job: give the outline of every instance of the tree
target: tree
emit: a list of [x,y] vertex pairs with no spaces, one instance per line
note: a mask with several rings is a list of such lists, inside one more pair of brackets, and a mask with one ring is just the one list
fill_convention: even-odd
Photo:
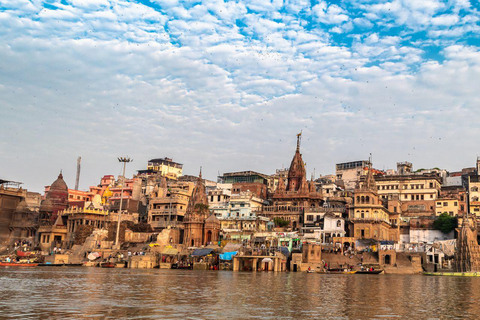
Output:
[[290,221],[286,220],[282,218],[274,218],[274,222],[276,227],[286,227],[290,225]]
[[435,229],[439,230],[443,233],[447,234],[454,230],[458,225],[458,221],[456,217],[452,217],[447,213],[445,212],[438,216],[433,225]]

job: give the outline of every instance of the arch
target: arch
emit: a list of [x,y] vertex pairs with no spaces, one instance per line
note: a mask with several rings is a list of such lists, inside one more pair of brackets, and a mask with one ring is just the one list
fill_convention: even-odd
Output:
[[386,265],[390,265],[391,263],[391,256],[388,254],[384,256],[384,264]]
[[365,198],[366,203],[370,203],[370,197],[367,195]]
[[365,203],[365,197],[363,196],[361,196],[361,203]]

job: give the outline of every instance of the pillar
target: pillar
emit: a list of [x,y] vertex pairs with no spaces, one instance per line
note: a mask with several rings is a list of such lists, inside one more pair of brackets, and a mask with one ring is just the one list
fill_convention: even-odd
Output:
[[239,271],[239,262],[240,262],[238,257],[233,257],[233,271]]
[[258,258],[253,258],[253,262],[252,269],[255,273],[256,272],[258,267],[257,262],[258,264]]

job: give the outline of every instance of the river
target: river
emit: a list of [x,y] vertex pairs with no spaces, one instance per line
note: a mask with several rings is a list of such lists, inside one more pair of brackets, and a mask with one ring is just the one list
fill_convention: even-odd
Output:
[[439,277],[392,275],[332,275],[297,273],[251,273],[219,271],[162,270],[156,269],[107,269],[83,267],[39,267],[35,268],[0,268],[0,318],[45,319],[205,319],[302,319],[310,318],[327,319],[387,319],[391,318],[414,319],[480,319],[480,278]]

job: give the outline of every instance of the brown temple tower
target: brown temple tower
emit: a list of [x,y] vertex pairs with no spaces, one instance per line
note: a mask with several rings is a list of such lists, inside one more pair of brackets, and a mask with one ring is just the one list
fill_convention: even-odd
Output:
[[306,191],[305,189],[306,179],[306,172],[304,163],[302,157],[300,153],[300,144],[301,134],[297,134],[297,147],[289,169],[288,176],[288,182],[287,186],[286,191],[304,191],[308,192],[308,186]]
[[473,227],[471,222],[467,214],[465,214],[463,220],[462,227],[458,229],[457,228],[458,234],[455,256],[455,272],[480,272],[480,246],[477,240],[477,230]]
[[58,177],[52,184],[46,196],[45,200],[42,201],[40,208],[40,218],[43,223],[53,224],[56,220],[59,212],[64,210],[68,208],[68,187],[63,178],[62,172],[61,171]]
[[201,169],[196,185],[191,198],[190,198],[184,220],[184,244],[190,247],[199,247],[209,242],[218,241],[220,226],[219,220],[214,215],[210,215],[208,207],[208,201],[205,189],[205,185],[202,176]]

